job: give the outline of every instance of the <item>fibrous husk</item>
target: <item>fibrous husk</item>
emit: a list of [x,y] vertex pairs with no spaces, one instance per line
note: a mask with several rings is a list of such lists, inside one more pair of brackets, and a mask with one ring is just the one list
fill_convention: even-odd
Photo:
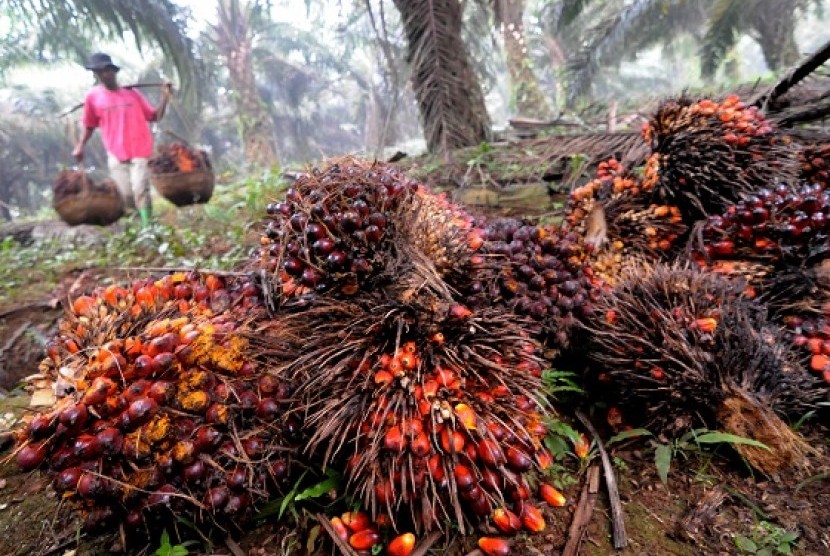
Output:
[[[816,378],[800,366],[778,328],[768,321],[764,306],[744,297],[742,284],[690,268],[656,265],[650,273],[629,272],[613,291],[597,302],[596,318],[586,327],[591,340],[590,355],[597,364],[594,376],[628,413],[637,414],[647,423],[670,428],[694,426],[724,427],[733,421],[723,409],[735,392],[742,392],[753,400],[753,406],[770,414],[799,415],[815,406],[822,396]],[[758,435],[776,434],[764,431],[762,423]],[[799,455],[781,457],[795,461]],[[768,423],[780,422],[770,415]]]

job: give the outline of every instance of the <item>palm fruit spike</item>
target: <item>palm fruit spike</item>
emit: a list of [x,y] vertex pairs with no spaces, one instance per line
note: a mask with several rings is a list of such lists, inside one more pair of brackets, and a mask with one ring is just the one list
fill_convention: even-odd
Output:
[[270,497],[287,479],[291,452],[287,445],[288,425],[279,404],[291,394],[286,383],[262,372],[251,357],[244,324],[256,315],[251,309],[262,306],[257,287],[249,279],[229,280],[218,276],[177,273],[157,280],[140,280],[128,287],[110,286],[74,300],[50,345],[40,371],[53,379],[59,397],[55,407],[34,417],[19,433],[18,463],[25,469],[46,468],[58,493],[83,515],[86,529],[97,530],[121,523],[128,532],[163,527],[171,512],[197,522],[219,523],[224,527],[246,520],[257,503]]
[[374,518],[386,513],[395,529],[411,525],[418,531],[437,529],[454,522],[462,531],[496,509],[528,496],[526,475],[538,467],[545,430],[541,420],[545,410],[533,399],[541,384],[540,347],[499,309],[476,313],[457,305],[414,312],[407,306],[381,295],[371,299],[364,296],[343,303],[332,298],[318,299],[308,310],[278,314],[286,372],[300,384],[296,393],[306,411],[306,423],[311,432],[308,448],[326,465],[346,468],[347,493],[357,497]]
[[776,327],[769,325],[763,306],[741,297],[742,287],[715,275],[691,269],[658,265],[649,273],[630,272],[616,288],[597,303],[596,317],[587,329],[592,342],[589,352],[601,371],[596,378],[605,383],[604,387],[616,393],[614,404],[623,407],[629,417],[639,414],[648,424],[670,427],[685,426],[706,426],[753,438],[770,447],[770,451],[742,447],[737,449],[756,467],[766,473],[801,464],[810,448],[775,414],[800,414],[820,401],[819,381],[798,365]]
[[593,302],[599,294],[591,268],[585,263],[586,253],[577,234],[550,227],[536,226],[514,219],[498,219],[486,223],[485,234],[486,240],[481,250],[482,264],[476,271],[465,295],[466,302],[473,308],[489,306],[493,304],[503,305],[522,316],[529,317],[538,324],[533,327],[549,346],[556,348],[568,347],[572,323],[591,312]]
[[300,177],[281,202],[268,205],[267,210],[270,220],[261,239],[261,256],[258,265],[273,274],[277,303],[313,292],[328,292],[347,297],[380,286],[399,274],[396,267],[412,264],[410,251],[401,248],[414,247],[431,261],[440,275],[453,271],[460,262],[465,263],[482,242],[472,226],[472,218],[462,210],[407,178],[392,166],[367,163],[346,157],[324,168]]
[[679,207],[687,224],[702,217],[722,212],[728,205],[739,201],[742,195],[751,193],[776,180],[794,183],[800,169],[795,148],[788,137],[780,135],[755,107],[746,105],[736,96],[732,95],[719,102],[707,99],[696,100],[686,97],[668,100],[660,104],[656,113],[644,127],[643,134],[653,153],[647,161],[644,188],[652,189],[657,198]]

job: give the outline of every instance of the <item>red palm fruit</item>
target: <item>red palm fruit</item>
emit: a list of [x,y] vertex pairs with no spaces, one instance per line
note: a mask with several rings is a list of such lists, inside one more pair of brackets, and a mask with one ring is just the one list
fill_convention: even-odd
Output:
[[371,521],[367,513],[360,511],[354,512],[346,512],[341,515],[341,519],[348,529],[355,533],[365,530],[370,526]]
[[478,516],[482,517],[491,513],[492,507],[488,498],[481,489],[475,488],[472,490],[477,491],[477,496],[468,500],[469,508]]
[[695,320],[693,325],[695,329],[700,330],[701,332],[710,334],[714,332],[717,327],[718,323],[716,319],[710,317],[706,318],[700,318]]
[[416,457],[425,457],[430,453],[431,449],[430,441],[428,435],[422,431],[415,433],[415,434],[410,442],[410,450]]
[[478,548],[487,556],[508,556],[510,553],[510,543],[505,539],[489,537],[481,537],[478,541]]
[[453,431],[448,428],[444,428],[441,432],[440,439],[441,437],[441,445],[445,452],[450,453],[459,453],[464,449],[465,441],[463,434],[458,431]]
[[450,306],[448,313],[451,318],[459,320],[464,320],[468,318],[473,314],[471,310],[463,305],[458,304],[454,304]]
[[546,524],[540,510],[531,504],[525,501],[521,501],[517,503],[517,512],[524,528],[532,532],[540,532],[544,531]]
[[493,511],[492,519],[495,526],[499,531],[505,534],[510,535],[516,534],[522,528],[522,523],[519,517],[513,512],[505,508],[498,508]]
[[374,383],[380,386],[389,384],[394,381],[394,376],[388,371],[384,370],[380,370],[375,373],[373,377]]
[[76,404],[66,408],[60,413],[59,422],[70,429],[80,429],[86,422],[89,415],[85,404]]
[[207,491],[204,498],[204,505],[215,512],[224,508],[228,501],[229,497],[229,492],[227,488],[223,487],[214,487]]
[[471,469],[463,464],[456,464],[454,471],[454,477],[459,490],[463,491],[471,489],[477,482],[476,478]]
[[539,490],[541,498],[552,507],[562,507],[566,504],[566,500],[563,494],[550,484],[542,483]]
[[384,437],[384,445],[386,449],[395,452],[403,452],[407,446],[407,441],[402,432],[400,426],[394,425],[388,429]]
[[536,460],[539,467],[542,471],[549,469],[553,464],[554,460],[553,456],[547,448],[543,448],[536,452]]
[[494,492],[501,492],[504,486],[504,481],[502,475],[489,467],[486,467],[481,470],[482,476],[482,481],[488,489]]
[[18,452],[16,460],[21,470],[26,471],[32,470],[40,466],[43,462],[46,456],[47,449],[45,443],[33,443],[25,446]]
[[59,494],[76,489],[82,473],[82,470],[78,467],[71,467],[61,471],[56,477],[53,484],[54,488]]
[[381,538],[377,531],[373,529],[365,529],[351,535],[349,538],[349,543],[351,547],[359,551],[366,550],[371,550],[375,545],[380,543]]
[[506,458],[508,465],[516,471],[522,472],[527,471],[532,467],[532,460],[528,455],[515,446],[511,446],[507,449]]
[[331,518],[330,522],[336,534],[340,539],[344,541],[348,541],[349,533],[344,523],[340,518],[335,516],[336,517]]
[[404,533],[394,538],[388,545],[386,550],[387,556],[409,556],[414,549],[416,538],[413,533]]
[[494,440],[488,439],[483,439],[478,442],[477,447],[478,455],[485,464],[492,467],[497,467],[500,465],[505,463],[506,459],[504,453],[499,445]]

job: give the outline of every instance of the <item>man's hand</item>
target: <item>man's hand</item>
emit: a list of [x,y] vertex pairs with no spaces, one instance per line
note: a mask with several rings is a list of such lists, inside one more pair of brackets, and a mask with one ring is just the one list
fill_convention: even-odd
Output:
[[168,100],[172,97],[173,91],[173,86],[171,82],[165,82],[162,87],[162,94],[165,99]]
[[84,146],[80,142],[74,149],[72,152],[72,155],[78,163],[84,162],[83,161],[84,155],[83,150]]

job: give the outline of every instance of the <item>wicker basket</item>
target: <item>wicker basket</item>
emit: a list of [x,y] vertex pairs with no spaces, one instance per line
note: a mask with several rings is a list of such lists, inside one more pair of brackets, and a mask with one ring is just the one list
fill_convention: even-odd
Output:
[[108,225],[117,221],[124,213],[124,207],[122,199],[116,188],[114,182],[109,190],[91,189],[85,189],[74,195],[53,202],[53,207],[64,222],[71,226],[83,224],[100,225]]
[[215,182],[215,175],[210,171],[195,171],[186,173],[179,172],[160,174],[151,174],[150,181],[161,195],[177,206],[204,203],[208,202],[212,195]]

